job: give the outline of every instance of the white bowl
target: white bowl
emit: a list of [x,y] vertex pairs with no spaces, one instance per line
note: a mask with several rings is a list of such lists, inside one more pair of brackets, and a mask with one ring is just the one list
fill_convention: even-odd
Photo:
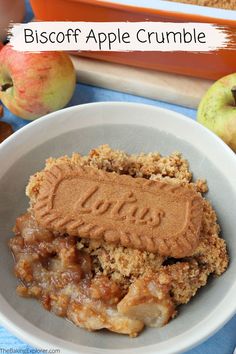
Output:
[[[46,349],[59,348],[62,353],[91,353],[108,354],[119,353],[134,354],[138,353],[155,354],[179,353],[186,350],[204,340],[222,326],[236,311],[235,295],[236,291],[236,239],[235,235],[236,225],[235,211],[236,199],[236,158],[233,152],[215,135],[194,121],[174,112],[140,104],[118,103],[111,102],[82,105],[53,113],[28,125],[7,139],[0,147],[0,232],[1,236],[0,259],[0,323],[17,336],[34,346]],[[148,329],[135,339],[105,331],[90,333],[73,325],[69,322],[45,311],[36,300],[19,298],[15,292],[16,280],[13,274],[13,261],[7,245],[16,216],[25,211],[28,202],[24,192],[29,175],[42,168],[45,160],[48,156],[58,156],[78,151],[85,155],[91,148],[108,142],[113,148],[123,149],[128,152],[144,152],[159,151],[163,154],[168,154],[174,151],[181,151],[188,160],[195,177],[206,177],[209,185],[208,197],[212,202],[218,214],[224,237],[227,242],[231,258],[230,266],[226,273],[218,279],[210,280],[207,286],[202,289],[190,303],[180,309],[179,316],[162,329]]]

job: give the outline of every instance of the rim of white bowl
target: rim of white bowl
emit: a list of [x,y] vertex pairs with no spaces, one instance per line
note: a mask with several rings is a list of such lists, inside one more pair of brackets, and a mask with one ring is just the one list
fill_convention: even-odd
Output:
[[[183,352],[199,344],[212,335],[228,321],[236,312],[235,294],[236,292],[236,283],[234,281],[225,297],[219,303],[214,310],[199,323],[182,334],[170,339],[167,347],[167,342],[159,343],[132,349],[125,349],[127,354],[142,354],[144,349],[147,354],[155,354],[157,349],[159,354],[171,354]],[[59,115],[63,115],[67,111],[80,111],[93,106],[111,108],[128,106],[135,109],[152,110],[160,114],[163,113],[168,115],[172,123],[176,123],[175,119],[178,119],[178,125],[184,124],[188,128],[197,127],[198,132],[197,135],[209,137],[210,141],[209,145],[216,144],[214,147],[227,159],[231,159],[230,164],[226,161],[226,166],[233,170],[236,166],[236,155],[222,140],[209,130],[190,118],[182,114],[155,106],[137,103],[123,102],[96,102],[71,107],[51,113],[32,122],[19,130],[5,140],[0,146],[0,161],[11,145],[14,141],[39,125],[47,125],[47,122]],[[25,319],[10,306],[4,298],[0,294],[0,323],[11,332],[18,337],[33,346],[39,348],[55,349],[56,348],[60,349],[62,353],[73,354],[77,353],[82,354],[100,354],[113,352],[117,354],[122,353],[124,349],[102,349],[91,347],[87,347],[60,339],[38,328]],[[108,122],[100,122],[100,124],[133,124],[129,122],[119,122],[113,123],[110,117]],[[145,123],[139,124],[135,122],[135,125],[148,126],[147,122],[148,118],[145,115]],[[91,125],[100,125],[98,123]]]

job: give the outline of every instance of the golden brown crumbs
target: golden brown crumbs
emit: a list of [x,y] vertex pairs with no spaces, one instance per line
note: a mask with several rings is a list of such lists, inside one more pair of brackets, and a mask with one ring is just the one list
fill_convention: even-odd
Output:
[[53,165],[65,162],[74,165],[91,166],[108,171],[123,174],[128,174],[134,177],[142,177],[155,179],[170,178],[175,179],[179,182],[190,182],[192,178],[192,174],[189,170],[188,162],[182,157],[180,153],[176,152],[168,156],[162,156],[158,153],[154,153],[134,155],[128,155],[127,153],[117,150],[113,150],[107,145],[103,145],[98,148],[91,150],[88,156],[81,156],[80,154],[74,153],[71,158],[67,156],[56,158],[50,158],[46,161],[46,165],[44,170],[35,174],[31,177],[26,189],[26,194],[33,202],[36,198],[44,177],[44,171],[50,169]]
[[224,9],[232,10],[236,10],[236,4],[235,0],[168,0],[170,1],[183,3],[196,5],[203,6],[214,7]]

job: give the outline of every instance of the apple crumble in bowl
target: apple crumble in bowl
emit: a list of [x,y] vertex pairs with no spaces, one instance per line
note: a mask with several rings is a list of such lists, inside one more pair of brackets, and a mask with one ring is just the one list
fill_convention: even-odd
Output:
[[228,256],[225,241],[219,235],[220,229],[215,212],[210,203],[204,196],[207,191],[207,183],[203,179],[193,182],[188,163],[179,152],[164,157],[157,153],[131,155],[119,150],[114,150],[106,144],[92,150],[85,156],[75,153],[70,157],[49,158],[44,169],[32,175],[25,191],[30,200],[30,207],[26,213],[18,217],[14,228],[15,236],[10,240],[9,245],[15,260],[15,274],[21,282],[16,289],[19,296],[32,297],[40,300],[44,308],[59,316],[67,318],[76,325],[93,331],[105,328],[111,331],[136,337],[145,327],[162,327],[177,315],[180,305],[188,303],[200,287],[206,286],[209,276],[220,276],[228,267]]

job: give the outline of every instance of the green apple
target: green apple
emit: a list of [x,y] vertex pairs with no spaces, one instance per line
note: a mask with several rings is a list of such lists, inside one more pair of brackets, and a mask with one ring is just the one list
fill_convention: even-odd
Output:
[[199,122],[217,134],[221,138],[236,152],[236,73],[233,73],[222,78],[217,81],[211,86],[202,99],[198,108],[197,117],[198,122]]
[[74,91],[76,82],[76,76],[74,68],[69,56],[65,53],[61,52],[42,52],[36,53],[15,51],[9,44],[4,46],[0,53],[0,99],[7,108],[14,114],[22,118],[29,119],[34,119],[64,107],[70,100]]

